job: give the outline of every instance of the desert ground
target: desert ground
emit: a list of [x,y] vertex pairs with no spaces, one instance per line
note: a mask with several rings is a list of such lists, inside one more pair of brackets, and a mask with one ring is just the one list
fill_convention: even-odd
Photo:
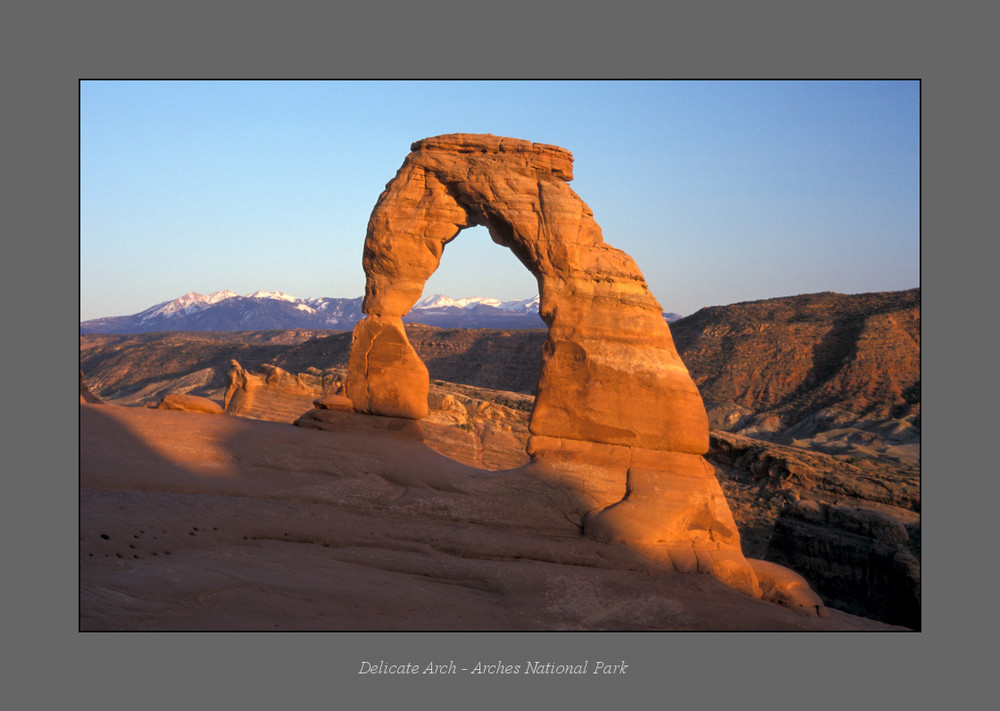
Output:
[[826,617],[811,616],[741,594],[708,575],[667,572],[626,546],[604,544],[582,537],[578,524],[566,516],[575,493],[531,466],[486,472],[448,458],[424,445],[418,428],[388,430],[387,419],[356,415],[352,424],[337,431],[312,430],[290,424],[192,412],[80,403],[80,629],[87,630],[891,630],[900,628],[830,609]]

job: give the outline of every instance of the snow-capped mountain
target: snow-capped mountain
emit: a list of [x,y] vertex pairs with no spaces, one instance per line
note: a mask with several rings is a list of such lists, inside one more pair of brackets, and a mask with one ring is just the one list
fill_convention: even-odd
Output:
[[[140,333],[160,331],[246,331],[295,329],[350,330],[364,315],[361,309],[363,299],[321,297],[301,299],[278,291],[259,291],[243,296],[225,290],[206,295],[190,292],[176,299],[158,304],[134,315],[102,318],[81,322],[80,333]],[[521,300],[507,301],[483,297],[452,298],[442,294],[436,294],[420,300],[402,320],[446,328],[486,328],[519,329],[546,328],[538,313],[539,296]],[[664,313],[664,318],[671,323],[682,317],[673,313]]]
[[468,310],[483,306],[500,310],[521,313],[537,313],[539,304],[539,297],[535,296],[528,299],[516,301],[501,301],[497,299],[480,297],[466,297],[459,299],[454,299],[442,294],[436,294],[420,300],[413,309],[425,311],[435,309],[455,308]]
[[[235,331],[299,329],[350,330],[364,315],[361,310],[362,297],[352,299],[324,297],[301,299],[281,292],[257,291],[243,297],[227,290],[207,295],[191,292],[176,299],[158,304],[134,315],[90,320],[80,323],[81,333],[138,333],[158,331]],[[404,321],[449,328],[503,328],[508,329],[545,328],[544,323],[538,315],[538,297],[506,302],[491,298],[471,297],[456,299],[439,294],[423,299],[404,317]]]
[[454,299],[442,294],[436,294],[427,297],[418,302],[414,308],[428,309],[437,308],[464,308],[472,304],[485,304],[490,306],[497,307],[502,303],[500,300],[480,297],[467,297],[460,299]]
[[225,290],[206,296],[194,292],[190,292],[174,300],[156,305],[136,315],[142,320],[146,321],[162,317],[170,317],[182,314],[191,314],[201,310],[221,301],[237,296],[233,291]]

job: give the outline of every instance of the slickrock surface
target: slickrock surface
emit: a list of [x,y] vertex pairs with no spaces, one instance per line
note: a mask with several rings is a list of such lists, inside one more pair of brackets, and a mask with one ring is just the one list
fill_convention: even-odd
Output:
[[[781,562],[787,575],[794,569],[823,594],[827,604],[860,615],[911,627],[919,626],[919,552],[910,540],[906,565],[897,565],[895,553],[885,554],[895,543],[838,530],[835,519],[809,522],[808,533],[785,508],[801,500],[881,514],[904,525],[910,538],[919,542],[920,487],[918,475],[895,472],[866,459],[852,464],[837,457],[716,431],[711,433],[711,448],[706,457],[713,464],[740,535],[741,547],[761,581],[762,558]],[[514,469],[527,463],[528,421],[532,397],[432,380],[429,394],[430,415],[419,423],[424,445],[439,453],[473,467],[490,470]],[[329,430],[342,429],[350,419],[338,414],[354,410],[349,398],[323,393],[339,389],[346,373],[345,369],[312,370],[294,376],[271,366],[249,374],[235,363],[232,374],[247,378],[253,385],[253,410],[229,406],[228,414]],[[617,482],[602,466],[589,470],[591,493],[602,481],[608,494],[607,500],[592,502],[592,506],[615,504],[623,495]],[[571,483],[570,464],[557,462],[550,476]],[[818,546],[834,547],[832,564],[814,549]]]
[[80,405],[80,611],[83,630],[371,630],[604,630],[888,630],[894,627],[830,609],[823,619],[741,594],[708,575],[686,575],[667,570],[626,545],[608,545],[582,536],[571,516],[579,493],[530,466],[497,474],[474,470],[441,456],[401,432],[368,425],[372,419],[402,423],[406,420],[355,415],[353,429],[315,431],[284,424],[185,412],[84,404]]
[[518,393],[482,389],[432,380],[429,397],[430,415],[420,423],[424,432],[424,444],[440,453],[474,467],[490,470],[512,469],[528,463],[527,444],[529,439],[528,420],[534,399]]
[[402,319],[420,297],[446,246],[466,226],[485,225],[494,241],[511,249],[539,283],[540,315],[549,328],[530,423],[529,453],[534,464],[586,494],[574,515],[582,517],[585,532],[598,540],[638,545],[677,570],[708,572],[747,594],[761,595],[755,573],[741,554],[738,533],[718,482],[702,456],[708,449],[708,419],[699,393],[676,351],[660,305],[650,293],[641,272],[629,255],[606,244],[590,209],[567,184],[573,178],[571,153],[558,147],[490,135],[454,134],[417,141],[371,212],[363,256],[366,284],[362,319],[354,329],[346,392],[359,413],[420,420],[428,416],[428,371],[407,338]]
[[192,412],[198,412],[206,414],[223,414],[224,410],[219,404],[210,399],[198,396],[185,394],[169,394],[162,399],[158,406],[158,409],[165,410],[176,410]]
[[[418,423],[407,420],[398,423],[396,418],[379,418],[374,421],[384,426],[410,430],[429,448],[449,458],[475,468],[493,471],[517,468],[529,462],[526,450],[528,415],[522,403],[531,399],[512,393],[500,393],[442,383],[431,385],[429,416]],[[297,426],[330,431],[348,429],[356,419],[347,413],[353,414],[353,405],[346,407],[342,403],[333,408],[324,400],[317,400],[314,407],[293,421]],[[343,403],[350,403],[350,399],[342,398]]]

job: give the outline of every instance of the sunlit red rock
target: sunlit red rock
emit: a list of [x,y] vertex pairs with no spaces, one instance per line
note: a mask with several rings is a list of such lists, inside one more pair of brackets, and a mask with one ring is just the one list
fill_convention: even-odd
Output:
[[370,316],[358,322],[354,330],[348,375],[347,392],[357,412],[421,420],[428,415],[429,378],[427,369],[408,341],[401,318],[393,317]]
[[[567,184],[573,178],[571,153],[558,147],[487,135],[456,134],[419,140],[379,199],[370,218],[363,259],[367,279],[364,312],[368,315],[355,330],[349,394],[359,412],[424,417],[426,393],[415,385],[420,374],[416,356],[401,330],[392,328],[391,322],[404,316],[420,297],[427,279],[437,269],[445,246],[466,226],[486,225],[494,241],[511,249],[540,283],[540,314],[549,327],[530,431],[537,435],[703,454],[708,448],[707,419],[698,391],[676,352],[659,304],[652,296],[638,267],[626,253],[607,245],[589,207]],[[384,377],[387,367],[400,374],[398,379]],[[375,342],[374,334],[386,340],[384,345]]]

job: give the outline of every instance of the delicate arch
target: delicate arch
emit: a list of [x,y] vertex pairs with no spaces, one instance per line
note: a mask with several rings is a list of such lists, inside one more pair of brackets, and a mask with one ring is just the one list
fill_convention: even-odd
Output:
[[375,205],[368,226],[363,261],[367,279],[363,309],[366,316],[355,328],[349,369],[348,392],[358,412],[417,419],[427,416],[428,372],[406,338],[401,319],[419,299],[426,281],[439,265],[443,249],[465,226],[485,225],[494,241],[510,249],[539,281],[540,315],[549,327],[530,426],[531,435],[699,454],[708,449],[707,417],[698,391],[677,353],[659,304],[652,296],[638,267],[627,254],[606,244],[590,209],[567,184],[572,178],[572,155],[562,148],[489,135],[453,134],[419,140]]
[[572,154],[558,147],[489,135],[451,134],[418,141],[374,207],[368,226],[363,262],[367,280],[362,319],[354,328],[347,392],[358,412],[414,419],[428,415],[428,372],[407,339],[401,320],[421,295],[426,281],[438,266],[445,245],[467,226],[485,225],[494,241],[509,248],[539,281],[540,315],[548,326],[527,449],[533,470],[572,489],[575,510],[563,513],[580,521],[583,533],[600,541],[626,543],[648,553],[650,558],[682,572],[709,572],[726,583],[757,597],[761,595],[756,572],[742,555],[738,531],[713,469],[701,455],[708,451],[708,422],[701,396],[676,351],[668,327],[637,266],[627,254],[606,244],[589,208],[567,185],[572,178]]

